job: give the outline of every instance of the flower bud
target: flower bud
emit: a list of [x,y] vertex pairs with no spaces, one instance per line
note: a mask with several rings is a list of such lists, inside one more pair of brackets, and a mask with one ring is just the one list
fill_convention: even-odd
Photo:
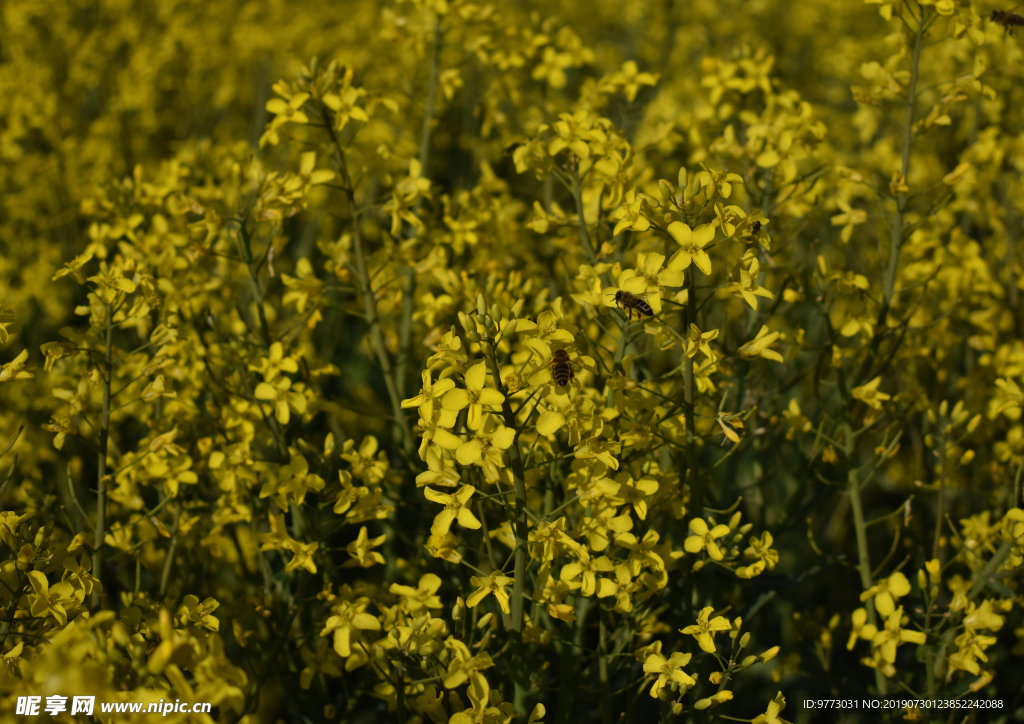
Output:
[[943,400],[939,407],[939,415],[943,417],[947,416],[948,408],[948,401]]
[[679,188],[685,188],[687,184],[687,171],[685,167],[680,167],[677,177],[677,183]]
[[511,310],[511,316],[518,318],[521,314],[525,303],[524,299],[520,298],[513,306]]
[[710,675],[709,679],[711,684],[717,685],[721,682],[723,675],[721,671],[715,671]]
[[677,716],[682,713],[683,709],[683,703],[677,702],[672,704],[671,710],[673,714]]
[[486,304],[482,293],[478,293],[477,304],[477,310],[478,314],[482,317],[486,315],[487,311]]
[[745,648],[749,644],[750,638],[750,633],[748,632],[743,634],[743,635],[740,639],[739,645],[740,649]]
[[742,660],[741,665],[744,667],[748,667],[752,665],[756,662],[758,657],[754,655],[749,655]]
[[978,426],[982,420],[982,414],[977,414],[970,420],[967,426],[966,431],[971,434]]
[[16,565],[19,570],[28,570],[32,562],[34,555],[34,550],[31,544],[27,543],[22,546],[17,555],[16,560]]
[[462,597],[460,595],[452,611],[452,620],[456,622],[463,620],[466,613],[466,605]]
[[489,626],[494,617],[493,613],[489,612],[480,618],[477,623],[476,628],[483,630]]
[[975,450],[968,450],[964,452],[959,461],[959,464],[963,466],[968,464],[974,459],[975,455]]
[[780,646],[775,646],[759,655],[758,659],[762,664],[768,662],[777,656],[780,650]]
[[705,698],[697,701],[694,705],[694,709],[698,710],[703,710],[709,708],[713,702],[710,698]]

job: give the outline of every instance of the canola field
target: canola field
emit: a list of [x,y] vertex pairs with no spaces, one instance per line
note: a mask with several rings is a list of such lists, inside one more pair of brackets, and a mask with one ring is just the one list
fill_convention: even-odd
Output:
[[161,0],[5,0],[0,14],[0,724],[36,722],[287,724],[614,724],[742,722],[1008,722],[1024,721],[1024,10],[991,0],[511,0]]

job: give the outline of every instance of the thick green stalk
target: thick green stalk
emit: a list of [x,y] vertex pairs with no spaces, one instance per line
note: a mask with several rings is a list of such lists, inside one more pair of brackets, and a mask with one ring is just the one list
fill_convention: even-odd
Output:
[[[102,550],[105,533],[105,514],[106,500],[107,454],[109,439],[112,363],[113,308],[108,302],[105,306],[106,312],[106,330],[103,375],[103,392],[100,425],[100,434],[98,458],[97,515],[94,537],[93,574],[102,582]],[[92,607],[98,608],[101,601],[100,591],[94,587],[92,595]]]

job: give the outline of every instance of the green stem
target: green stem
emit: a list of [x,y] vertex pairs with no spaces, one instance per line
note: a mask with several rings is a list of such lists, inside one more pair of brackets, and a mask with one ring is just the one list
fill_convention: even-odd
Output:
[[[599,262],[584,216],[581,182],[577,171],[574,171],[572,178],[572,189],[578,220],[577,227],[581,245],[585,251],[591,264],[596,266]],[[627,345],[626,340],[626,331],[629,324],[628,318],[623,315],[620,321],[620,334],[615,353],[611,374],[612,378],[622,371],[622,363]],[[617,396],[617,389],[613,387],[608,393],[606,400],[606,406],[614,409]],[[605,287],[613,287],[611,279],[607,272],[600,276]]]
[[[697,472],[697,456],[695,426],[694,367],[694,357],[686,356],[684,367],[686,443],[686,480],[690,487],[691,501],[691,511],[698,516],[702,514],[704,502],[704,490],[703,477]],[[696,315],[693,306],[696,293],[695,277],[692,264],[687,270],[687,302],[684,312],[686,316],[685,332],[689,333],[690,325],[696,323]]]
[[978,575],[968,593],[968,598],[972,599],[978,595],[984,588],[992,575],[1009,555],[1013,546],[1010,541],[1004,541],[996,552]]
[[162,599],[166,592],[178,540],[178,527],[181,511],[180,506],[174,507],[174,531],[172,535],[169,548],[162,571],[158,597]]
[[608,660],[607,629],[604,611],[599,610],[599,675],[601,691],[601,706],[602,724],[612,724],[612,706],[608,670]]
[[[869,549],[862,502],[860,495],[860,483],[857,468],[852,468],[848,474],[848,489],[855,526],[858,554],[858,566],[863,590],[869,590],[873,583]],[[880,696],[884,696],[888,690],[885,678],[881,671],[876,668],[875,673],[876,685]],[[877,627],[877,618],[873,600],[869,598],[866,603],[866,608],[869,622]],[[852,447],[854,443],[848,429],[845,438],[848,447]]]
[[65,475],[70,497],[77,511],[81,517],[81,528],[87,528],[89,523],[88,518],[85,512],[75,493],[74,484],[71,472],[71,463],[69,461],[65,467]]
[[[923,47],[923,37],[926,25],[925,20],[925,7],[920,7],[920,11],[911,62],[911,76],[908,88],[902,146],[901,175],[904,183],[909,172],[910,164],[910,155],[913,137],[913,125],[916,102],[920,60]],[[904,217],[907,200],[907,193],[900,193],[897,197],[897,208],[893,218],[889,258],[884,278],[883,296],[883,308],[887,311],[891,304],[895,286],[898,263],[904,228]]]
[[442,43],[442,23],[441,16],[437,15],[436,19],[435,30],[432,46],[432,53],[427,98],[421,133],[418,158],[421,166],[421,174],[425,177],[429,158],[429,149],[431,133],[431,127],[434,116],[438,83],[441,47]]
[[[97,518],[94,537],[93,574],[102,582],[102,548],[105,535],[105,523],[107,460],[107,454],[109,437],[112,363],[113,310],[110,303],[105,306],[106,312],[106,330],[103,378],[103,389],[98,460],[97,511]],[[100,607],[101,597],[99,587],[95,587],[92,594],[92,605],[94,609]]]
[[[283,626],[277,629],[279,633],[269,654],[258,676],[254,678],[247,694],[243,712],[248,712],[252,708],[258,708],[260,691],[277,664],[277,659],[289,641],[289,633],[295,618],[302,609],[309,578],[298,571],[299,582],[297,591],[290,603],[288,616]],[[244,717],[240,716],[236,722],[240,721]]]
[[[497,565],[486,517],[484,512],[482,500],[477,501],[478,516],[481,522],[482,526],[483,539],[487,553],[488,559],[492,570],[501,570]],[[511,615],[499,609],[502,620],[507,631],[511,626]]]
[[1021,461],[1018,465],[1017,471],[1014,479],[1013,494],[1013,498],[1010,505],[1011,508],[1018,507],[1020,500],[1020,483],[1022,475],[1024,471],[1024,457],[1023,455]]
[[[403,288],[402,314],[399,329],[399,350],[395,376],[399,399],[405,398],[407,385],[407,371],[411,355],[413,326],[414,296],[416,284],[416,269],[412,265],[406,272],[406,281]],[[426,102],[420,138],[418,157],[421,168],[421,176],[427,177],[430,152],[431,130],[434,118],[438,85],[442,31],[441,18],[438,14],[436,21]]]
[[12,592],[14,594],[7,609],[5,618],[0,629],[0,633],[4,634],[0,641],[0,651],[5,644],[18,609],[18,603],[24,594],[29,590],[28,586],[22,586],[22,579],[20,573],[15,569],[15,574],[18,578],[17,593]]
[[[577,228],[581,244],[586,252],[588,257],[592,264],[596,265],[599,261],[591,240],[584,216],[584,210],[582,198],[582,188],[581,181],[579,177],[578,170],[574,170],[572,179],[573,183],[573,195],[578,218]],[[607,286],[611,286],[605,275],[601,275]]]
[[[927,697],[934,700],[936,696],[937,686],[935,671],[936,648],[934,643],[927,643],[925,651]],[[935,604],[929,593],[928,598],[928,610],[926,614],[925,625],[925,631],[926,641],[932,632],[932,610]]]
[[580,653],[585,632],[586,620],[593,603],[593,599],[581,595],[577,595],[575,606],[576,621],[572,641],[561,640],[560,647],[560,660],[561,694],[559,698],[558,706],[554,720],[556,724],[564,724],[579,720],[578,712],[573,711],[580,678],[580,672],[577,667],[581,657]]
[[406,724],[407,718],[404,687],[405,687],[405,669],[403,661],[399,660],[397,667],[395,687],[396,689],[397,707],[397,715],[399,724]]
[[514,688],[514,706],[524,706],[528,690],[521,675],[528,669],[523,664],[522,632],[524,624],[525,596],[528,556],[528,515],[524,469],[519,443],[520,431],[516,427],[516,416],[511,404],[508,392],[502,381],[493,336],[495,329],[488,321],[487,336],[481,340],[489,363],[496,389],[503,395],[502,410],[505,426],[517,431],[508,452],[513,478],[513,489],[515,500],[515,511],[514,532],[515,538],[513,579],[510,607],[510,628],[514,645],[513,656],[519,660],[519,672],[513,676]]
[[240,230],[241,250],[248,272],[250,289],[256,306],[265,347],[269,349],[272,341],[263,303],[263,293],[260,289],[258,277],[258,270],[253,258],[251,236],[248,228],[243,221]]
[[333,127],[331,118],[327,108],[322,106],[321,114],[332,143],[337,167],[343,181],[344,189],[352,216],[352,237],[356,260],[356,269],[363,300],[365,316],[370,325],[371,337],[376,356],[381,367],[394,418],[397,422],[402,441],[402,447],[407,455],[412,455],[415,446],[409,422],[402,407],[394,370],[384,340],[368,271],[366,255],[359,225],[359,221],[352,183],[342,148]]
[[940,550],[941,534],[945,516],[945,494],[947,471],[947,448],[945,430],[946,422],[944,418],[939,421],[943,426],[942,431],[939,436],[939,443],[941,447],[940,458],[941,469],[938,496],[938,506],[933,545],[933,559],[938,559]]
[[414,298],[416,283],[416,275],[415,266],[408,269],[402,296],[403,300],[402,313],[399,329],[399,354],[396,363],[396,380],[399,398],[404,399],[407,387],[407,371],[412,353],[412,343]]
[[[514,579],[511,600],[511,628],[514,640],[518,643],[521,639],[524,616],[524,600],[527,558],[528,554],[528,529],[525,479],[521,454],[519,448],[519,431],[517,430],[513,443],[508,450],[513,477],[515,502],[515,520],[514,531],[516,542],[514,566]],[[502,381],[496,355],[496,346],[489,337],[485,346],[495,386],[504,397],[502,408],[505,426],[516,429],[515,413],[512,408],[507,391]],[[489,327],[488,334],[493,330]]]

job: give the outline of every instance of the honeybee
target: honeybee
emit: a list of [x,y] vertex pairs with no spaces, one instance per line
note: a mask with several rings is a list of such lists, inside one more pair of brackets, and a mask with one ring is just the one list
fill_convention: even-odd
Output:
[[570,383],[574,378],[573,366],[567,351],[563,349],[559,349],[554,352],[550,363],[551,369],[551,374],[553,379],[559,387],[564,387]]
[[653,316],[654,312],[648,304],[642,297],[623,290],[615,291],[614,300],[617,306],[626,311],[629,321],[632,321],[632,314],[635,310],[638,316],[638,320],[642,320],[644,316]]
[[990,17],[990,21],[994,22],[1001,26],[1004,30],[1011,35],[1015,26],[1024,26],[1024,16],[1013,13],[1009,11],[999,10],[994,10]]

